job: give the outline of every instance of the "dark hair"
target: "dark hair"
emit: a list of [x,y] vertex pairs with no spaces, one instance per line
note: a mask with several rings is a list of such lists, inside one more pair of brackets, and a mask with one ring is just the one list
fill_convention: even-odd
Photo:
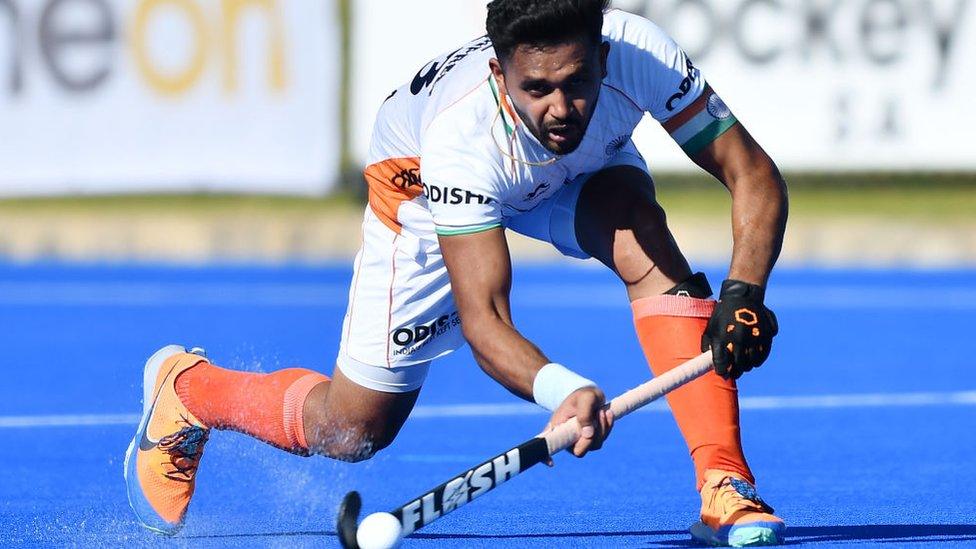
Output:
[[598,45],[601,41],[604,11],[608,8],[611,0],[494,0],[489,3],[486,24],[487,33],[493,44],[497,57],[501,60],[506,60],[519,45],[544,46],[562,43],[583,35]]

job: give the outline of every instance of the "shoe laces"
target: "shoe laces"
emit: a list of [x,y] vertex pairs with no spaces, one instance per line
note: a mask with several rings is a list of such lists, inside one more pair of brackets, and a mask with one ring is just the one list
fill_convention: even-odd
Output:
[[772,514],[774,513],[774,509],[761,498],[753,485],[743,480],[730,476],[725,477],[713,488],[712,497],[713,503],[716,498],[723,497],[725,505],[732,510],[752,510]]
[[209,437],[209,430],[200,426],[190,423],[186,417],[182,417],[182,422],[187,425],[178,431],[160,439],[158,448],[169,456],[169,461],[162,464],[166,466],[170,466],[171,470],[163,471],[166,477],[176,481],[189,482],[193,480],[203,453],[203,448]]

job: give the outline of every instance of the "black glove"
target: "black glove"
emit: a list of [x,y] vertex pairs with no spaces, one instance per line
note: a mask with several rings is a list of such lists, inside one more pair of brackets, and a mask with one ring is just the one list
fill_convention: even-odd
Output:
[[759,286],[736,280],[725,280],[722,285],[718,303],[708,322],[702,338],[702,351],[712,350],[715,371],[724,378],[738,379],[743,373],[761,365],[769,356],[773,337],[778,333],[778,325],[775,315],[763,303],[765,290]]

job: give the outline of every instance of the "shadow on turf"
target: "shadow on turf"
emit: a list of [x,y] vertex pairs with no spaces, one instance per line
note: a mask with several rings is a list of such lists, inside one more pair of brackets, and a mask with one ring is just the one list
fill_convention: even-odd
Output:
[[[788,527],[785,544],[792,545],[811,543],[855,541],[870,541],[882,543],[923,543],[927,542],[938,543],[976,541],[976,525],[950,525],[924,524],[922,525],[872,525],[850,526],[805,526]],[[659,546],[686,547],[698,546],[691,540],[655,542],[651,545]]]
[[[517,534],[462,534],[414,533],[409,537],[415,539],[520,539],[543,538],[578,538],[605,537],[656,536],[670,536],[688,534],[683,530],[659,530],[655,531],[592,532]],[[196,535],[180,536],[184,539],[248,538],[267,537],[289,537],[320,536],[337,537],[337,533],[328,531],[297,531],[293,532]]]
[[[910,541],[914,543],[932,542],[936,543],[976,541],[976,525],[886,525],[789,527],[785,544],[792,545],[810,543],[848,541],[869,541],[893,543]],[[489,539],[510,540],[540,538],[578,538],[659,536],[680,537],[684,539],[652,542],[656,546],[687,547],[698,546],[687,537],[687,530],[653,530],[648,531],[596,532],[547,533],[531,534],[499,534],[415,533],[410,537],[418,539],[442,539],[446,540],[479,539]],[[197,535],[183,536],[184,539],[203,539],[322,536],[335,537],[337,533],[328,531],[296,531],[292,532]]]
[[525,539],[539,538],[543,539],[554,538],[574,538],[615,537],[654,536],[661,536],[688,535],[685,530],[659,530],[657,531],[633,531],[611,532],[583,532],[561,533],[515,534],[428,534],[420,533],[414,534],[410,537],[421,539]]

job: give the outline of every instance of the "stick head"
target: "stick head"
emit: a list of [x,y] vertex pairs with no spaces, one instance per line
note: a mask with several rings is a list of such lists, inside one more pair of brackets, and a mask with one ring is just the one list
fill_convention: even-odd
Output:
[[339,540],[344,549],[359,549],[357,539],[358,519],[362,505],[362,501],[358,492],[352,491],[345,496],[339,508],[337,519],[337,528]]

